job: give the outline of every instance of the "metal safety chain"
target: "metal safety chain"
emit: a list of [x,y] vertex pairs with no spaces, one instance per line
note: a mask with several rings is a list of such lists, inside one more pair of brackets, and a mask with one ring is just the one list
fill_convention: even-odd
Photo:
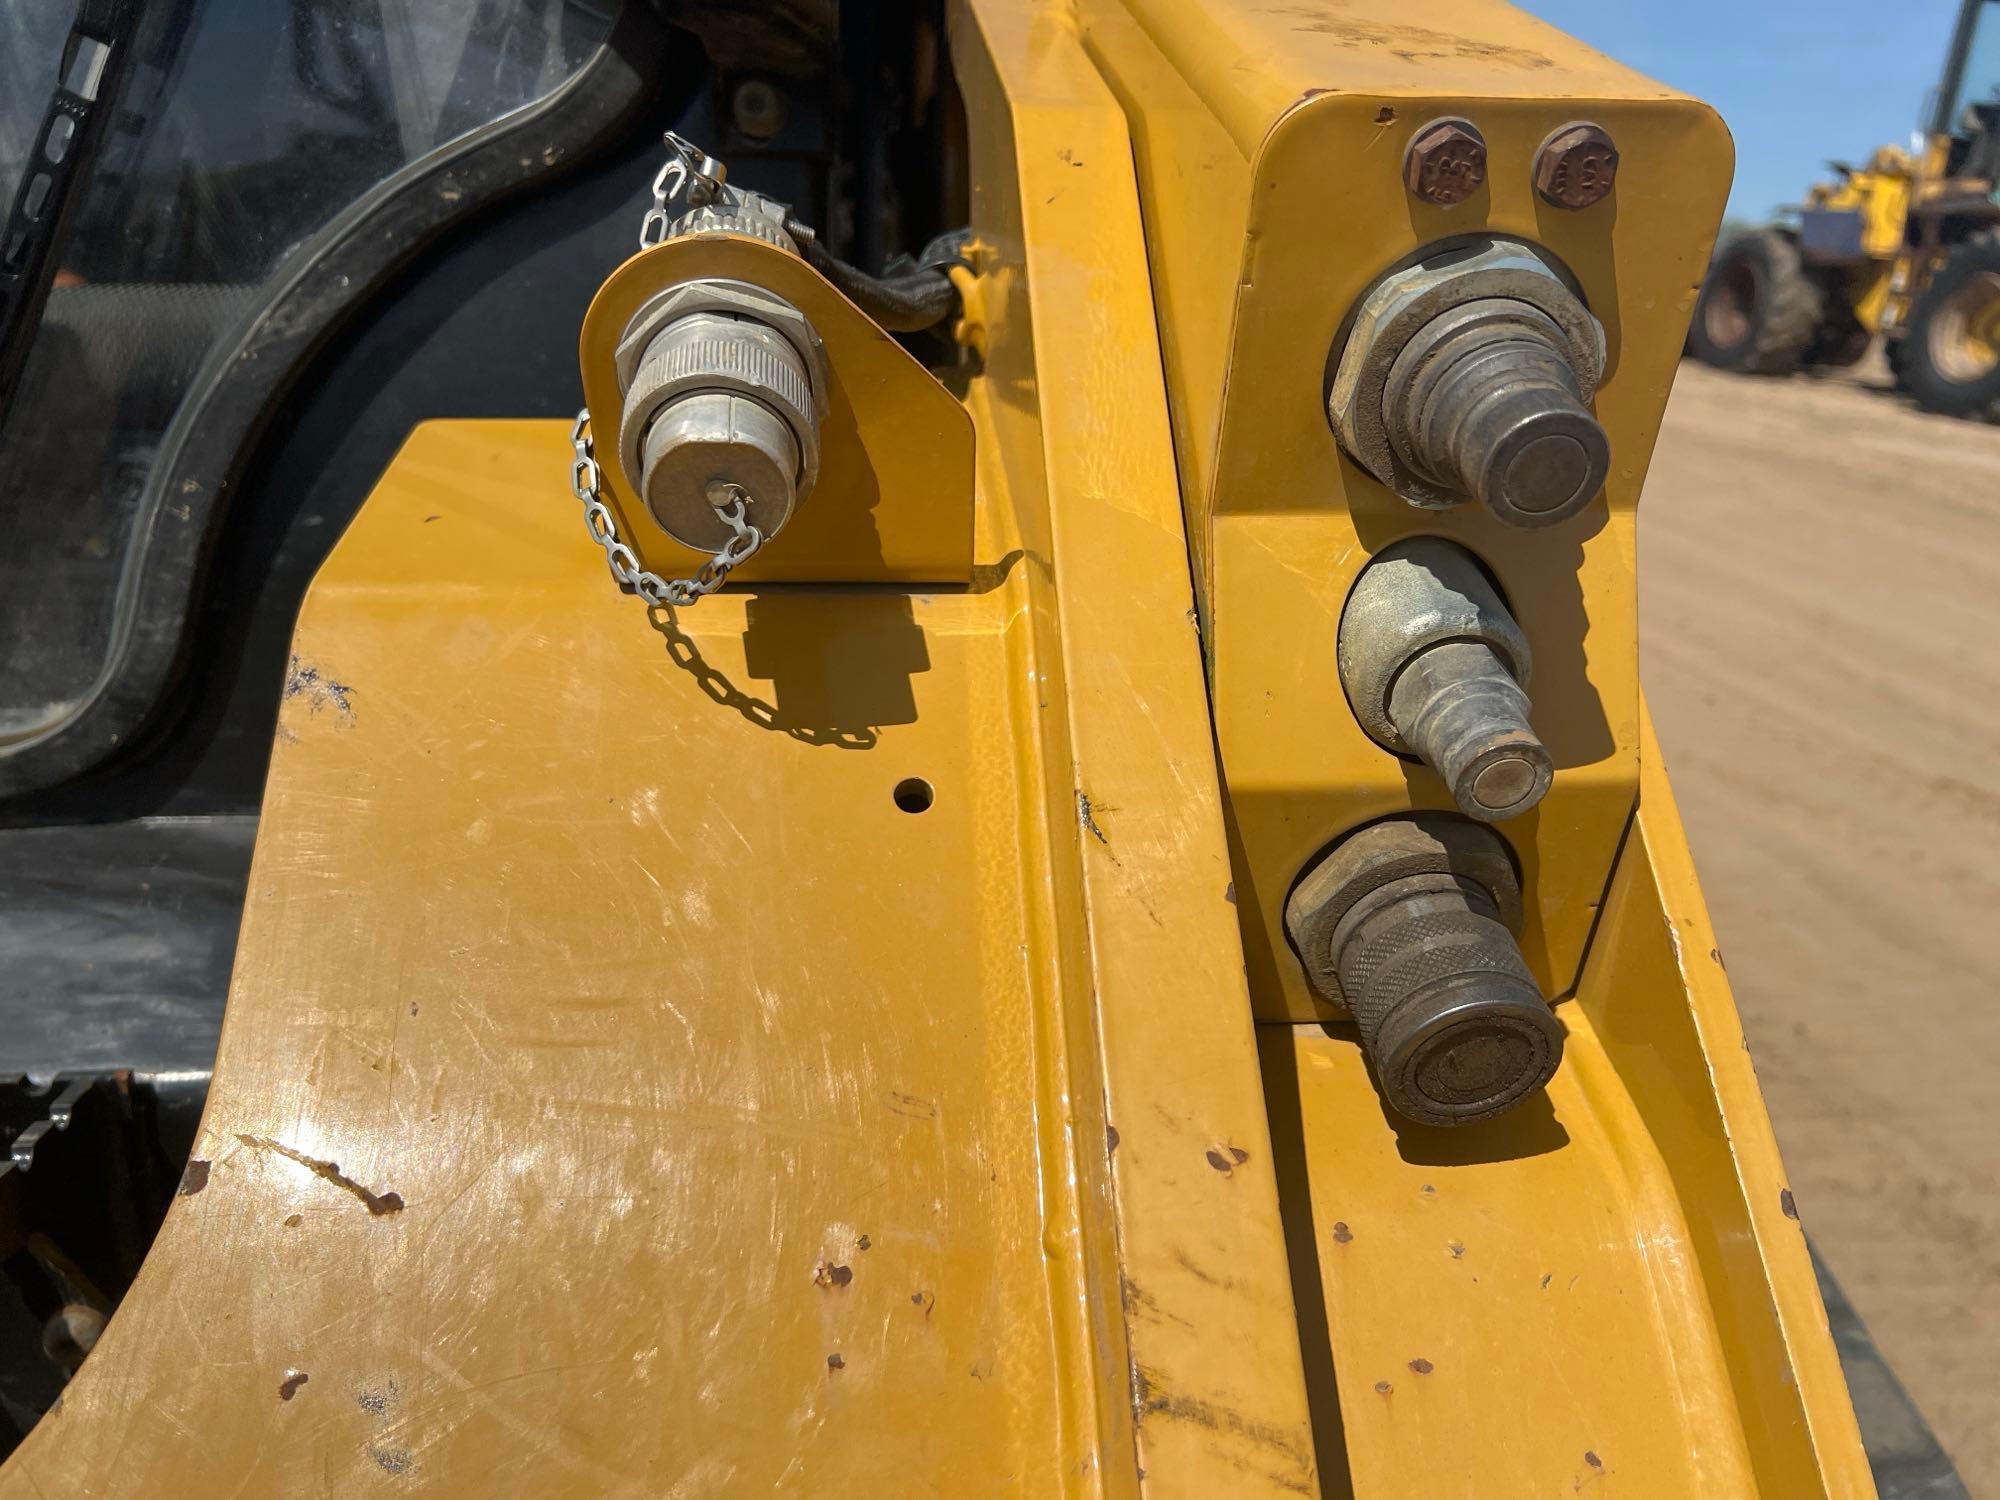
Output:
[[688,208],[697,208],[712,201],[723,187],[727,176],[724,165],[675,133],[668,132],[664,138],[671,154],[656,174],[651,185],[652,204],[642,218],[639,245],[642,250],[655,247],[666,239],[673,216],[669,205],[684,194]]
[[635,553],[619,536],[615,517],[602,498],[602,471],[594,456],[588,408],[578,412],[571,433],[573,450],[572,489],[583,506],[587,528],[593,540],[604,550],[611,573],[619,583],[630,587],[650,605],[689,605],[721,588],[731,571],[756,554],[766,540],[762,532],[747,521],[747,495],[736,485],[727,503],[717,508],[717,514],[734,533],[724,547],[703,564],[692,578],[668,579],[642,568]]
[[[594,455],[588,407],[578,412],[572,427],[572,490],[584,507],[585,523],[593,540],[604,550],[610,571],[619,584],[630,587],[652,606],[687,606],[721,588],[731,571],[756,554],[767,538],[747,520],[748,495],[737,485],[715,512],[734,534],[691,578],[668,579],[642,568],[634,551],[620,538],[615,517],[602,497],[602,470]],[[651,182],[652,204],[643,217],[639,239],[642,251],[664,242],[672,220],[671,203],[681,197],[691,209],[713,200],[726,181],[725,166],[671,131],[664,137],[671,153]]]

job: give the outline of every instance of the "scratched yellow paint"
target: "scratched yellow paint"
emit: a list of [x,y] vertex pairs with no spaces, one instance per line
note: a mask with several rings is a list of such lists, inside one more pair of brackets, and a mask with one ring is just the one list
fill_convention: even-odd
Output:
[[[9,1472],[60,1494],[82,1473],[111,1476],[92,1492],[190,1493],[199,1476],[225,1476],[254,1494],[349,1492],[390,1472],[460,1493],[877,1492],[909,1474],[956,1495],[1059,1491],[1093,1444],[1062,1420],[1060,1392],[1082,1379],[1054,1327],[1077,1270],[1061,1224],[1074,1215],[1037,1053],[1035,1012],[1056,980],[1022,935],[1042,887],[1023,864],[1015,726],[1034,689],[1012,662],[1018,582],[986,593],[722,596],[672,622],[617,592],[564,493],[562,423],[435,424],[418,431],[313,588],[294,646],[323,691],[288,699],[280,724],[226,1031],[197,1155],[212,1163],[203,1192],[182,1200],[88,1374]],[[935,789],[928,812],[903,812],[893,794],[911,776]],[[378,1215],[313,1162],[403,1206]]]
[[[315,583],[300,622],[200,1161],[132,1293],[63,1402],[0,1474],[0,1497],[362,1493],[1107,1495],[1868,1493],[1865,1464],[1747,1060],[1631,670],[1630,512],[1678,333],[1662,289],[1698,249],[1727,158],[1712,118],[1485,0],[1439,0],[1414,27],[1383,0],[1285,6],[958,0],[949,16],[985,261],[967,289],[965,333],[985,354],[962,405],[977,440],[971,541],[957,587],[734,589],[670,618],[616,592],[567,492],[564,423],[437,423],[417,431]],[[1427,796],[1340,737],[1313,682],[1345,577],[1386,536],[1345,519],[1373,503],[1301,436],[1284,320],[1310,335],[1413,225],[1340,228],[1296,186],[1359,179],[1358,109],[1442,91],[1500,101],[1491,138],[1516,159],[1541,121],[1590,96],[1690,168],[1657,252],[1635,242],[1664,208],[1637,206],[1612,239],[1629,359],[1604,412],[1630,458],[1598,527],[1571,539],[1569,593],[1523,604],[1555,575],[1526,552],[1501,559],[1535,631],[1582,630],[1551,703],[1612,745],[1567,763],[1523,863],[1544,903],[1529,955],[1545,973],[1580,964],[1569,1060],[1546,1109],[1428,1145],[1389,1125],[1350,1038],[1251,1018],[1306,1015],[1267,933],[1273,884],[1326,821]],[[946,555],[897,479],[847,562]],[[1197,140],[1236,196],[1167,180],[1165,146]],[[1231,256],[1188,256],[1182,212],[1211,200]],[[1269,258],[1230,300],[1253,197]],[[1290,192],[1271,197],[1247,169],[1271,127]],[[1229,404],[1271,407],[1269,426],[1200,437]],[[1307,80],[1337,75],[1365,100],[1299,107]],[[1214,722],[1186,564],[1192,548],[1212,653]],[[1211,727],[1238,793],[1232,862]],[[1494,190],[1496,222],[1526,224],[1518,192]]]
[[1797,1222],[1650,726],[1642,799],[1576,999],[1558,1007],[1568,1033],[1564,1066],[1543,1099],[1474,1132],[1413,1128],[1381,1110],[1350,1037],[1314,1025],[1261,1027],[1267,1096],[1282,1166],[1303,1318],[1324,1318],[1325,1366],[1309,1361],[1319,1407],[1339,1410],[1347,1475],[1356,1494],[1401,1493],[1401,1477],[1421,1470],[1440,1494],[1872,1496],[1874,1491]]

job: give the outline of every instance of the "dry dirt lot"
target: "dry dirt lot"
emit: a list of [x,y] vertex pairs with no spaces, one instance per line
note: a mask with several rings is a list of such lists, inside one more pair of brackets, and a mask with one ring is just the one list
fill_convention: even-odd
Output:
[[1882,389],[1879,369],[1830,380],[1754,381],[1683,365],[1639,515],[1644,678],[1794,1190],[1808,1230],[1975,1494],[2000,1496],[2000,734],[2000,430],[1916,414]]

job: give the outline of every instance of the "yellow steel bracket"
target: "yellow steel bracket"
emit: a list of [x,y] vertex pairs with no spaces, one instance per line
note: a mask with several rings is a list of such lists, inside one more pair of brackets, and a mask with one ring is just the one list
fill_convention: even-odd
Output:
[[[1248,968],[1259,1019],[1307,1020],[1335,1013],[1311,991],[1283,933],[1282,909],[1294,877],[1334,837],[1384,815],[1452,805],[1437,777],[1387,754],[1364,733],[1340,690],[1335,651],[1343,603],[1370,558],[1406,536],[1445,536],[1482,558],[1535,648],[1534,721],[1556,764],[1553,789],[1533,813],[1500,826],[1520,862],[1528,903],[1522,951],[1547,995],[1572,990],[1637,792],[1639,746],[1634,510],[1730,176],[1731,142],[1710,107],[1665,89],[1495,0],[1455,0],[1426,7],[1420,24],[1398,0],[1259,8],[1210,0],[1082,0],[1085,39],[1134,123],[1134,141],[1204,624],[1216,728],[1234,820]],[[1426,246],[1472,234],[1534,242],[1566,266],[1605,329],[1610,350],[1595,412],[1612,438],[1612,468],[1601,499],[1545,531],[1514,531],[1474,504],[1423,512],[1398,499],[1343,452],[1327,420],[1326,390],[1345,315],[1376,279]],[[1537,195],[1536,151],[1562,125],[1595,120],[1620,142],[1616,190],[1583,211],[1564,211]],[[1469,199],[1448,208],[1417,200],[1404,183],[1403,154],[1427,121],[1470,118],[1487,140],[1486,181]]]
[[741,235],[704,235],[668,241],[627,259],[605,282],[586,312],[579,349],[586,398],[609,506],[643,566],[666,577],[687,574],[706,559],[672,540],[642,503],[616,461],[622,400],[613,352],[630,320],[644,303],[671,285],[698,278],[739,279],[778,293],[804,312],[825,343],[830,376],[819,479],[782,532],[733,575],[741,581],[832,582],[964,582],[972,576],[974,430],[965,409],[908,353],[805,261],[776,247]]

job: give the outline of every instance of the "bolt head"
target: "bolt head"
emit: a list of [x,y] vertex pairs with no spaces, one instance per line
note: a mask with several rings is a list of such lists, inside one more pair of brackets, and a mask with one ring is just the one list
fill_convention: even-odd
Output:
[[768,141],[782,130],[785,119],[784,98],[773,84],[761,78],[751,78],[739,84],[732,97],[732,119],[737,130],[753,140]]
[[1552,206],[1573,211],[1590,207],[1609,195],[1614,184],[1620,157],[1612,138],[1600,127],[1586,122],[1563,126],[1541,145],[1535,164],[1535,183],[1538,194]]
[[1421,201],[1447,207],[1464,202],[1480,190],[1486,181],[1487,149],[1481,134],[1468,120],[1442,119],[1423,125],[1412,138],[1403,164],[1407,190]]

